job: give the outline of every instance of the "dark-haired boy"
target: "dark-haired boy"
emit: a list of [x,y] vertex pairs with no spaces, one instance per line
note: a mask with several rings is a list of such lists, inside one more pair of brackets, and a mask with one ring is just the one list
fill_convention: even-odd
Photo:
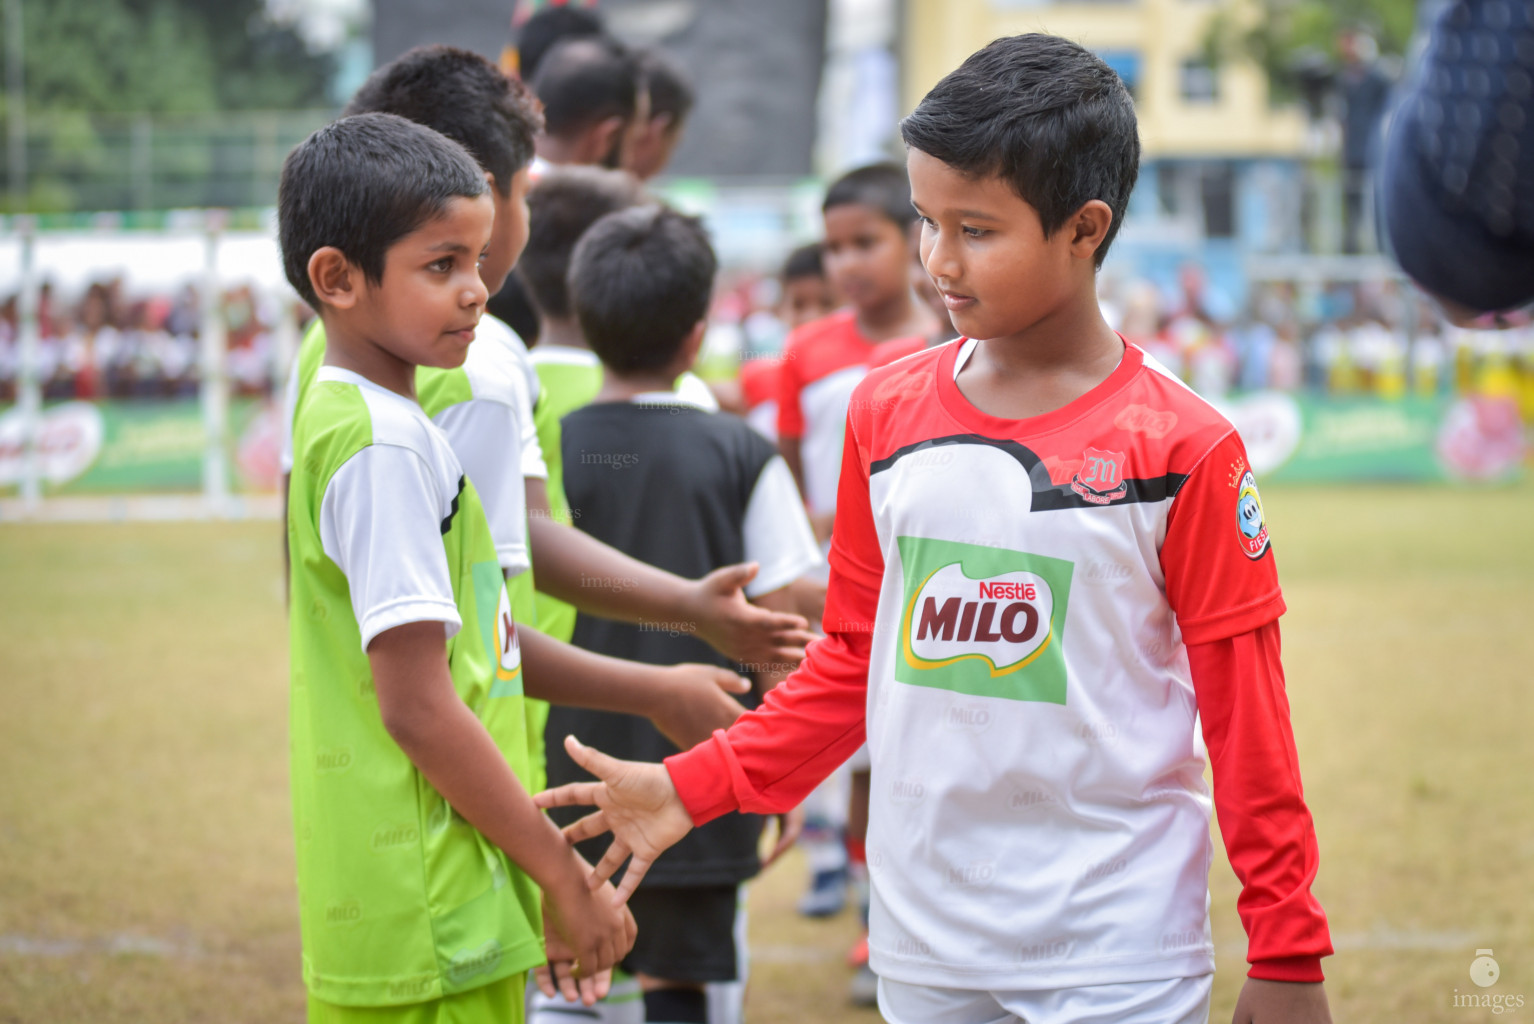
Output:
[[[700,223],[660,206],[642,206],[607,215],[581,237],[570,268],[571,294],[583,334],[604,365],[604,383],[594,402],[564,417],[565,491],[582,513],[578,526],[638,559],[676,572],[703,573],[744,558],[758,560],[763,569],[748,591],[757,603],[791,607],[790,584],[819,562],[819,554],[788,469],[771,444],[736,416],[699,407],[674,390],[674,381],[694,362],[701,343],[717,263]],[[736,930],[739,885],[758,871],[759,818],[731,814],[699,830],[658,862],[631,902],[643,937],[623,966],[640,977],[650,1024],[701,1024],[708,1019],[704,985],[735,980],[739,970]],[[712,654],[681,631],[648,629],[580,616],[574,642],[591,650],[657,665]],[[658,762],[676,749],[641,718],[555,708],[550,715],[551,735],[572,731],[640,760]],[[550,780],[566,782],[586,776],[561,749],[550,749]]]
[[598,801],[603,811],[569,833],[578,840],[610,826],[618,835],[596,874],[604,878],[633,851],[620,894],[657,854],[694,825],[734,808],[765,812],[794,803],[867,734],[876,782],[868,845],[874,892],[870,945],[882,1012],[889,1021],[1205,1021],[1214,960],[1207,916],[1210,796],[1202,778],[1207,743],[1223,840],[1244,890],[1238,902],[1252,967],[1234,1013],[1237,1023],[1329,1021],[1319,960],[1332,951],[1325,916],[1310,890],[1319,863],[1313,825],[1303,799],[1280,661],[1277,619],[1284,607],[1255,482],[1239,436],[1223,417],[1103,322],[1093,285],[1136,178],[1139,149],[1132,101],[1114,72],[1082,47],[1055,37],[1031,34],[994,41],[937,85],[902,124],[926,263],[964,340],[914,355],[870,374],[851,402],[823,640],[761,710],[662,768],[622,763],[566,742],[604,784],[543,795],[540,805]]
[[537,139],[538,159],[532,170],[535,179],[552,165],[593,165],[611,168],[624,167],[638,129],[647,121],[646,93],[642,87],[640,65],[633,51],[607,36],[585,36],[559,41],[539,62],[536,74],[528,82],[544,105],[546,131]]
[[521,1020],[524,972],[544,961],[538,890],[542,889],[551,931],[589,974],[609,968],[632,944],[633,922],[586,888],[585,866],[528,798],[526,730],[519,645],[492,535],[476,490],[444,435],[415,403],[417,367],[454,367],[464,362],[488,293],[478,269],[491,244],[494,209],[481,169],[459,144],[399,116],[371,114],[342,119],[312,134],[284,163],[278,201],[279,235],[287,279],[326,323],[324,362],[298,406],[287,530],[291,553],[291,777],[309,1019],[313,1022]]
[[637,126],[629,148],[624,166],[643,182],[654,177],[665,169],[681,140],[694,100],[693,88],[687,76],[671,58],[655,48],[639,51],[638,56],[642,87],[646,97],[646,116]]
[[[476,339],[462,368],[422,370],[417,381],[422,406],[446,435],[481,494],[506,577],[515,619],[526,626],[535,623],[532,560],[541,562],[541,586],[599,614],[693,622],[698,632],[745,661],[783,647],[772,636],[793,622],[747,605],[727,574],[705,581],[686,581],[652,571],[570,529],[549,529],[543,495],[544,466],[532,413],[540,386],[522,342],[504,323],[487,314],[476,327]],[[536,100],[521,82],[508,78],[475,53],[445,46],[417,47],[372,73],[349,104],[348,113],[387,112],[413,119],[452,137],[477,157],[489,182],[496,215],[490,248],[480,266],[481,277],[492,292],[502,285],[529,238],[527,199],[530,161],[540,122]],[[610,702],[661,716],[672,730],[729,715],[733,708],[709,682],[735,683],[696,666],[671,671],[666,679],[598,663],[530,629],[524,639],[536,680],[561,679],[559,700],[575,703]],[[323,323],[317,323],[304,338],[289,384],[289,402],[294,406],[316,373],[324,348]],[[544,702],[528,701],[535,781],[541,776]],[[623,579],[622,588],[586,586],[587,579]],[[529,503],[541,529],[527,526]]]

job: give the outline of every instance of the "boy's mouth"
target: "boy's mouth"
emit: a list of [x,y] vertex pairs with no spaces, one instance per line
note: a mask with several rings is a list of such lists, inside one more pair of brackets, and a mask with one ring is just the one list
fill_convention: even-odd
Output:
[[977,301],[974,297],[946,290],[940,289],[940,294],[945,306],[951,311],[955,311],[968,308]]

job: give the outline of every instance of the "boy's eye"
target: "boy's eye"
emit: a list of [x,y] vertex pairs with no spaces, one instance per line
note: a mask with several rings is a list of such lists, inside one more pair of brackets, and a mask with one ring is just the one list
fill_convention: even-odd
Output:
[[966,226],[962,229],[969,238],[980,238],[988,234],[989,230]]
[[453,261],[451,257],[444,257],[429,264],[427,269],[439,273],[446,273],[452,271]]

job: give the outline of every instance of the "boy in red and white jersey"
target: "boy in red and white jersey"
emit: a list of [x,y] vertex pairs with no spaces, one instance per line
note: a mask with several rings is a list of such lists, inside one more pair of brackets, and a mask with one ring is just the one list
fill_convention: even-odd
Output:
[[[1304,802],[1279,655],[1280,590],[1260,498],[1240,438],[1228,421],[1103,321],[1093,282],[1134,186],[1139,152],[1132,102],[1116,74],[1088,51],[1055,36],[1027,35],[994,41],[937,85],[903,124],[924,262],[964,339],[873,371],[853,395],[848,420],[823,641],[757,711],[661,767],[619,762],[568,739],[567,745],[602,782],[541,794],[539,804],[595,803],[601,810],[567,830],[574,839],[611,827],[616,839],[592,877],[605,879],[632,853],[620,898],[658,853],[694,825],[736,808],[765,814],[792,804],[867,737],[875,783],[867,845],[874,891],[870,947],[882,1014],[892,1022],[1206,1021],[1214,958],[1207,913],[1211,802],[1237,878],[1251,965],[1234,1021],[1328,1023],[1320,960],[1332,952],[1325,915],[1310,890],[1319,866],[1313,823]],[[1203,779],[1206,750],[1215,781],[1213,801]]]
[[930,310],[915,297],[909,281],[910,231],[915,219],[909,203],[909,187],[904,170],[893,164],[876,164],[850,171],[831,184],[823,204],[826,237],[821,251],[825,273],[836,291],[850,306],[795,329],[785,342],[779,385],[778,437],[780,449],[800,485],[819,540],[829,536],[841,459],[842,430],[851,393],[866,372],[872,355],[878,344],[904,338],[915,351],[938,326]]

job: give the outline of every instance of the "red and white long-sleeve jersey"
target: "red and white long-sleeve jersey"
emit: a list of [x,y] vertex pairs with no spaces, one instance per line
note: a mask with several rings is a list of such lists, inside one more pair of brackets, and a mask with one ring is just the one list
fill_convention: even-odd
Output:
[[1210,796],[1202,777],[1208,743],[1223,838],[1243,888],[1238,908],[1247,929],[1253,977],[1319,981],[1319,958],[1331,952],[1325,915],[1309,890],[1319,863],[1313,825],[1303,800],[1279,658],[1278,617],[1284,609],[1258,493],[1239,436],[1223,417],[1131,344],[1108,380],[1060,410],[1024,421],[993,418],[968,403],[954,379],[974,343],[961,340],[871,372],[850,401],[824,629],[800,669],[727,732],[666,762],[679,793],[697,822],[735,808],[768,814],[792,807],[867,737],[874,770],[867,849],[872,880],[871,965],[881,976],[911,984],[1002,990],[1095,985],[1196,975],[1214,969],[1207,908]]

